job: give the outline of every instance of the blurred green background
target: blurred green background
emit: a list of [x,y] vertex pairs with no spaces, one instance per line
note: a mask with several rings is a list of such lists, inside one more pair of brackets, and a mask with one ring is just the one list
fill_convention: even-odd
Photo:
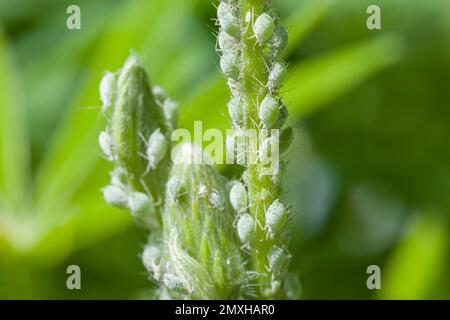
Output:
[[[450,187],[450,2],[446,0],[335,0],[274,0],[291,36],[286,60],[290,63],[289,78],[283,90],[291,112],[290,123],[298,129],[297,139],[291,152],[284,196],[295,214],[291,226],[290,248],[293,255],[291,270],[301,277],[304,299],[450,299],[450,248],[449,243]],[[164,86],[182,104],[181,125],[190,129],[194,120],[204,120],[204,127],[228,128],[229,123],[225,106],[229,94],[218,68],[218,56],[215,51],[214,5],[208,0],[0,0],[0,298],[77,299],[152,298],[154,284],[147,279],[139,258],[146,237],[125,211],[112,209],[103,202],[99,189],[107,184],[109,165],[100,155],[96,137],[103,125],[99,112],[98,84],[105,70],[117,70],[133,47],[140,55],[154,83]],[[66,9],[71,3],[81,6],[81,30],[68,31],[66,27]],[[66,267],[72,264],[81,266],[82,290],[66,289]],[[382,14],[382,30],[368,30],[366,9],[371,4],[379,4]],[[381,290],[368,290],[366,268],[373,264],[381,266]],[[237,173],[228,168],[223,173],[231,177]]]

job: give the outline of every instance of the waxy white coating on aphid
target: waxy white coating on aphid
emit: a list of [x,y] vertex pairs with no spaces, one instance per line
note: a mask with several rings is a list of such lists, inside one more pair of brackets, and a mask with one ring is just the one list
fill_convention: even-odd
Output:
[[231,188],[230,193],[230,202],[232,206],[238,213],[242,213],[246,211],[248,204],[247,192],[244,185],[240,182],[236,180]]
[[152,89],[152,93],[156,101],[160,103],[163,103],[167,96],[165,90],[160,86],[153,86]]
[[234,80],[238,79],[239,70],[237,64],[238,60],[237,55],[233,52],[224,52],[220,60],[220,65],[221,69],[225,76]]
[[287,258],[287,254],[285,253],[283,249],[277,246],[273,246],[269,253],[268,259],[271,270],[276,270],[280,269],[283,265]]
[[232,97],[228,104],[228,109],[230,116],[233,121],[233,123],[238,125],[242,124],[243,120],[243,114],[244,110],[243,109],[243,105],[242,101],[240,97]]
[[131,192],[129,195],[128,202],[128,206],[133,215],[138,216],[148,215],[153,213],[155,208],[154,207],[153,199],[151,198],[147,195],[143,193],[139,192]]
[[102,111],[106,110],[107,107],[111,106],[111,105],[113,101],[115,87],[115,83],[116,79],[114,74],[108,71],[103,77],[100,83],[100,97],[103,104],[103,106]]
[[277,59],[281,57],[285,50],[287,46],[288,42],[288,34],[285,28],[281,26],[280,26],[275,29],[275,30],[270,41],[271,50],[272,58]]
[[255,221],[252,216],[248,214],[243,214],[239,219],[237,223],[237,227],[238,235],[241,241],[245,243],[248,243],[253,241],[256,235],[256,226]]
[[235,51],[238,47],[239,43],[237,39],[232,36],[231,36],[226,32],[222,30],[221,30],[218,35],[218,41],[219,47],[223,52],[230,51]]
[[273,33],[275,27],[273,18],[268,14],[266,13],[262,13],[256,20],[253,26],[253,30],[259,44],[262,45],[268,40],[270,39]]
[[272,66],[272,68],[269,74],[268,81],[268,86],[270,90],[275,91],[279,89],[283,84],[286,79],[287,75],[287,69],[286,67],[283,63],[277,62]]
[[285,207],[279,200],[275,200],[270,206],[267,210],[266,215],[266,224],[269,229],[271,233],[276,233],[280,231],[285,224],[287,219],[287,211]]
[[279,114],[278,103],[271,95],[267,95],[263,100],[259,108],[259,117],[260,119],[264,124],[266,128],[271,128],[276,121],[277,121]]
[[128,205],[128,196],[124,189],[121,188],[117,186],[111,185],[109,185],[102,189],[103,195],[104,198],[107,203],[115,207],[122,208],[126,208]]
[[102,131],[99,136],[99,144],[104,154],[107,158],[109,160],[113,160],[114,156],[113,158],[112,143],[111,138],[108,132],[104,131]]
[[168,143],[165,137],[161,132],[160,129],[156,129],[151,135],[148,142],[147,151],[147,158],[149,162],[149,167],[154,170],[158,164],[165,156],[167,152],[168,148]]
[[240,34],[239,24],[238,19],[234,16],[233,12],[233,8],[231,7],[229,3],[223,2],[221,2],[218,7],[217,10],[217,17],[220,25],[222,29],[230,35],[234,37],[238,38]]

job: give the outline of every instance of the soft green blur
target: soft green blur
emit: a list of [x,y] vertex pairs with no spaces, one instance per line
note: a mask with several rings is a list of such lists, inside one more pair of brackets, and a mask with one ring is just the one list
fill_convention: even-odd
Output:
[[[450,4],[448,0],[409,1],[375,0],[277,0],[276,5],[291,35],[287,58],[290,64],[289,78],[284,88],[291,115],[290,123],[298,129],[295,145],[290,153],[285,195],[295,214],[291,222],[291,270],[301,276],[304,299],[450,299]],[[132,48],[137,51],[148,69],[152,82],[163,86],[182,104],[181,125],[191,129],[194,120],[204,120],[204,128],[228,128],[230,123],[225,105],[229,95],[223,78],[218,71],[218,56],[215,51],[214,5],[208,0],[0,0],[0,298],[76,299],[113,298],[153,298],[154,284],[147,278],[138,256],[147,237],[134,223],[127,212],[110,208],[102,200],[100,189],[107,184],[109,165],[101,155],[96,139],[104,120],[99,115],[98,83],[105,71],[118,69]],[[66,7],[76,2],[81,8],[82,29],[70,31],[66,29]],[[82,290],[66,289],[66,267],[73,264],[81,266]],[[367,30],[368,4],[379,4],[382,11],[382,30]],[[367,290],[368,265],[381,266],[381,290]],[[225,175],[235,176],[234,168],[222,168]]]

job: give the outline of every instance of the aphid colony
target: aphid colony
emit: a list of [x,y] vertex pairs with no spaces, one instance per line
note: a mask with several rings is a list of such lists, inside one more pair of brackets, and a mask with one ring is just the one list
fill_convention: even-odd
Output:
[[[167,96],[161,87],[155,86],[148,95],[142,94],[137,98],[129,94],[129,90],[120,90],[133,86],[142,89],[142,81],[145,76],[141,71],[136,57],[132,54],[128,59],[122,69],[115,73],[107,72],[100,83],[100,97],[103,103],[102,110],[110,122],[106,130],[101,132],[99,136],[99,144],[106,158],[117,165],[111,173],[111,184],[103,188],[103,196],[107,203],[120,208],[128,208],[137,219],[147,225],[155,224],[154,214],[155,210],[155,200],[151,192],[152,176],[156,176],[154,172],[168,154],[169,148],[168,135],[172,132],[177,104]],[[159,119],[152,128],[142,124],[140,119],[136,119],[133,113],[137,113],[144,118],[152,117]],[[150,108],[146,109],[155,101],[157,105],[152,107],[158,111],[153,114],[148,114]],[[154,193],[154,197],[159,195]]]
[[[235,181],[230,189],[230,203],[238,215],[235,223],[240,241],[257,263],[253,265],[254,272],[247,272],[256,283],[260,294],[267,297],[277,297],[285,280],[285,268],[289,259],[289,255],[283,243],[283,229],[288,217],[288,211],[277,197],[281,174],[276,174],[270,179],[259,182],[266,187],[258,186],[258,179],[264,179],[261,175],[250,177],[256,165],[256,172],[262,172],[262,167],[269,162],[267,158],[273,148],[272,129],[280,129],[278,140],[280,156],[288,149],[293,139],[293,129],[286,126],[288,111],[280,96],[279,91],[287,77],[287,64],[281,59],[289,41],[286,29],[281,26],[269,3],[262,11],[259,4],[243,6],[241,1],[223,0],[218,5],[217,14],[219,29],[217,40],[221,71],[226,76],[231,94],[228,109],[234,128],[234,135],[227,138],[227,151],[244,158],[256,151],[260,162],[255,164],[245,164],[247,168],[243,175],[243,182]],[[240,139],[247,129],[259,129],[262,143],[256,149],[248,147],[236,151],[235,141]],[[260,268],[261,263],[265,269]]]

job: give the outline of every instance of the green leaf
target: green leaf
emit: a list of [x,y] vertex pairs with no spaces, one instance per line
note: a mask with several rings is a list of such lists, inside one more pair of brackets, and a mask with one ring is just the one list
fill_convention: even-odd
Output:
[[29,176],[28,149],[22,105],[19,98],[20,92],[16,71],[12,59],[10,49],[0,28],[0,201],[6,202],[6,206],[16,209],[24,205],[24,201],[27,197],[26,193]]
[[404,238],[400,241],[387,263],[384,272],[382,269],[382,287],[379,296],[382,299],[424,299],[431,298],[429,294],[444,270],[446,255],[449,248],[449,241],[447,233],[447,226],[444,216],[435,215],[431,211],[426,213],[414,216],[409,221]]
[[402,54],[403,48],[402,39],[395,35],[388,34],[358,43],[346,48],[342,48],[296,65],[290,69],[289,78],[283,88],[285,92],[285,100],[289,105],[289,110],[292,116],[306,116],[344,94],[366,80],[371,76],[398,61]]

